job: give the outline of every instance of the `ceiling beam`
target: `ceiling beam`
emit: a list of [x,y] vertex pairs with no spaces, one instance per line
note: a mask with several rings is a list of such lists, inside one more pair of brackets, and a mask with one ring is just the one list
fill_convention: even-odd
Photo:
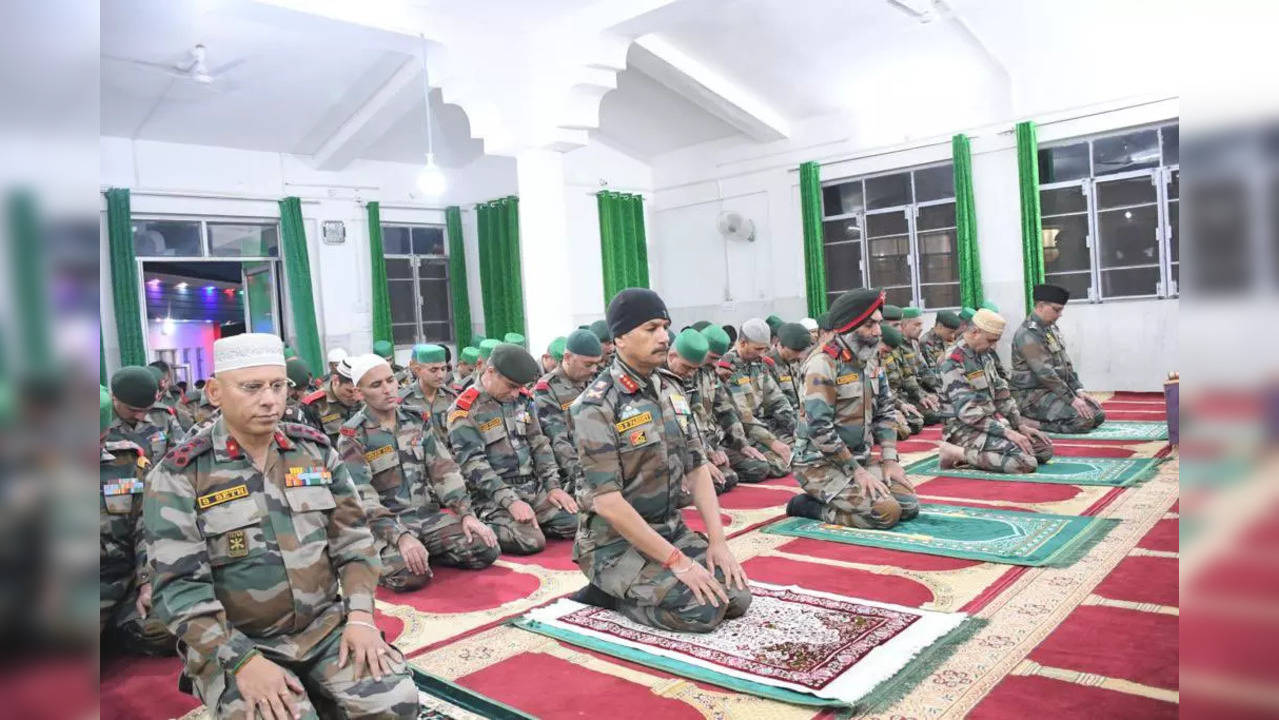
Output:
[[424,100],[420,59],[409,56],[386,82],[325,140],[313,156],[312,163],[317,170],[335,171],[343,169],[408,113],[412,112]]
[[790,135],[790,123],[777,111],[726,77],[702,64],[660,37],[652,34],[636,39],[629,58],[631,64],[651,78],[757,141],[768,142],[784,139]]

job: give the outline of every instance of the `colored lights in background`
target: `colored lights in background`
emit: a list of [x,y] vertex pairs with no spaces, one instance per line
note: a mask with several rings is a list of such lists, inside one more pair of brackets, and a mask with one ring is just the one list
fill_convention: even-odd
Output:
[[[233,299],[238,295],[242,297],[245,291],[241,288],[230,287],[220,288],[212,284],[201,287],[205,301],[215,301],[219,290],[227,299]],[[148,294],[154,296],[160,295],[165,287],[165,283],[158,278],[150,278],[145,283]],[[187,293],[191,288],[188,282],[179,282],[171,286],[177,293]]]

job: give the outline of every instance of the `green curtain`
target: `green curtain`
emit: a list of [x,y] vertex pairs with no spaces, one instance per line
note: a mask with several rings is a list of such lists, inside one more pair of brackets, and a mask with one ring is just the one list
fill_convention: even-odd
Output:
[[320,377],[327,369],[324,363],[313,300],[309,256],[299,197],[287,197],[279,201],[285,273],[288,281],[289,297],[295,336],[293,345],[298,354],[308,365],[313,375]]
[[449,206],[445,211],[448,241],[450,294],[453,318],[455,344],[459,351],[471,344],[472,333],[466,265],[461,219],[461,212],[459,206]]
[[139,282],[134,253],[129,189],[113,188],[106,191],[109,252],[110,256],[112,297],[116,324],[121,366],[146,364],[143,330],[140,315]]
[[21,353],[20,359],[23,371],[32,372],[50,369],[53,359],[49,317],[49,300],[46,290],[46,245],[41,241],[42,231],[37,214],[36,200],[30,192],[20,190],[9,194],[7,212],[11,257],[11,280],[17,303],[22,312],[17,314]]
[[393,342],[388,284],[387,280],[380,213],[380,204],[374,200],[366,204],[367,214],[370,255],[372,298],[372,334],[374,342],[380,341]]
[[1018,123],[1016,129],[1020,198],[1025,310],[1028,315],[1033,307],[1033,285],[1044,282],[1044,266],[1040,196],[1039,189],[1037,135],[1035,123],[1029,121]]
[[984,301],[977,238],[977,224],[975,208],[970,145],[968,137],[963,134],[956,134],[952,140],[952,148],[956,205],[956,228],[959,265],[960,296],[961,304],[966,307],[978,307]]
[[816,162],[806,162],[799,166],[803,246],[807,305],[809,317],[815,318],[827,311],[826,279],[821,222],[822,218],[820,165]]
[[100,326],[100,384],[104,386],[108,385],[108,377],[107,366],[105,356],[105,343],[103,337],[102,331]]
[[642,195],[605,191],[597,192],[605,307],[620,290],[630,287],[649,288],[649,280],[643,204]]
[[510,196],[477,205],[477,218],[483,307],[485,319],[485,336],[499,338],[509,331],[525,335],[518,221],[518,197]]

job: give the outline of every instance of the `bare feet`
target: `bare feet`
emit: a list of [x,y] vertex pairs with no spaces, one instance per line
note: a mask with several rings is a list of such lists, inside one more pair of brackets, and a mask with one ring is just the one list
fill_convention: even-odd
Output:
[[953,444],[944,442],[940,442],[938,446],[939,450],[939,465],[941,469],[952,469],[961,465],[964,463],[964,453],[963,449]]

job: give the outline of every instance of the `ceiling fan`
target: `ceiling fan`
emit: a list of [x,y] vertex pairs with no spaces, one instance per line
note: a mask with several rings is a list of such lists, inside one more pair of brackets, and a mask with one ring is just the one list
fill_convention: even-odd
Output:
[[105,56],[111,59],[162,72],[179,79],[186,80],[206,86],[214,86],[226,73],[244,62],[248,58],[241,58],[210,69],[206,63],[207,48],[202,44],[197,44],[181,59],[171,64],[154,62],[123,57]]

